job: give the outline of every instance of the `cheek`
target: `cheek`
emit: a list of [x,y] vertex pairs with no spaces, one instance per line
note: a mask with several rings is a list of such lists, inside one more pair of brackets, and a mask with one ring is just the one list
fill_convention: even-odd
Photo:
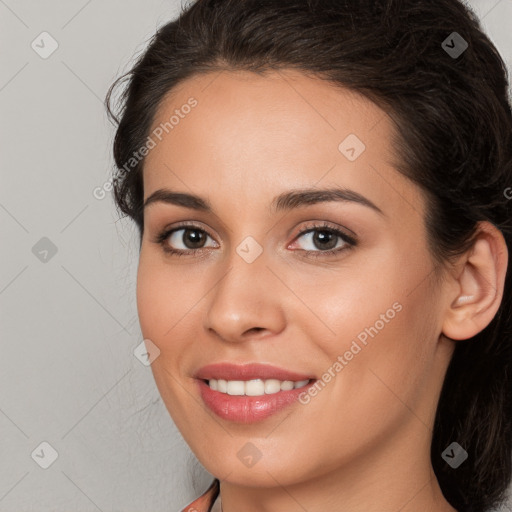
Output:
[[325,274],[325,269],[314,269],[308,272],[295,272],[290,284],[311,312],[305,315],[303,306],[289,307],[287,311],[291,316],[291,321],[303,326],[309,325],[309,332],[312,340],[326,340],[325,346],[338,349],[351,340],[358,338],[361,342],[376,337],[383,338],[385,333],[390,333],[390,326],[401,329],[401,335],[395,332],[394,341],[397,345],[413,334],[412,328],[423,324],[433,300],[428,287],[428,277],[431,267],[428,258],[423,254],[412,254],[404,251],[399,252],[397,247],[389,243],[363,261],[359,259],[329,274]]
[[184,315],[186,311],[180,312],[184,307],[183,292],[180,279],[175,279],[167,269],[159,263],[153,255],[146,253],[143,248],[140,255],[137,277],[137,284],[136,293],[139,322],[143,336],[150,339],[164,352],[164,340],[172,339],[173,329],[179,317]]
[[359,408],[364,403],[370,406],[377,406],[382,399],[396,400],[394,393],[406,400],[414,400],[428,376],[428,372],[434,358],[439,328],[435,310],[436,300],[428,277],[431,270],[431,264],[427,254],[414,254],[390,249],[379,253],[373,261],[368,260],[364,266],[344,273],[343,279],[332,279],[327,287],[310,288],[307,296],[315,299],[310,305],[323,322],[311,321],[308,332],[311,339],[316,340],[324,355],[323,364],[317,369],[326,373],[341,356],[343,369],[337,364],[338,374],[343,376],[335,385],[341,393],[357,393]]
[[158,345],[158,338],[157,334],[159,321],[162,317],[160,310],[165,302],[163,300],[157,279],[158,271],[156,266],[151,266],[143,251],[141,251],[137,275],[137,285],[136,290],[137,308],[140,326],[144,338],[149,338]]
[[184,299],[180,283],[182,279],[163,265],[159,257],[141,249],[138,268],[136,293],[139,322],[143,337],[152,341],[160,349],[160,353],[150,366],[157,386],[164,403],[176,424],[186,430],[186,426],[181,424],[187,414],[185,405],[189,402],[189,397],[184,393],[183,386],[178,384],[178,379],[182,355],[187,341],[180,331],[186,323],[180,321],[190,309],[193,303]]
[[178,265],[173,266],[164,264],[161,255],[155,252],[142,248],[139,259],[136,293],[137,305],[140,326],[144,337],[151,339],[162,351],[165,340],[175,340],[173,335],[181,326],[180,322],[201,297],[200,282],[196,282],[192,279],[184,279],[184,272],[189,272]]

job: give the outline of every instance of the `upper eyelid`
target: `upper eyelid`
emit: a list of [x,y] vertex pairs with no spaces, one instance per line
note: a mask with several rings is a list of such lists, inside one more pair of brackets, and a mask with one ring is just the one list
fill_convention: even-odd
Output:
[[[349,242],[356,243],[357,241],[357,235],[351,230],[345,227],[339,227],[328,221],[309,221],[313,224],[300,229],[293,238],[293,242],[299,237],[318,230],[330,230],[337,232],[337,236],[343,239],[343,236],[347,238]],[[181,221],[183,222],[169,228],[165,228],[160,232],[167,237],[176,232],[182,230],[189,228],[195,228],[203,232],[218,244],[218,243],[208,230],[193,221]],[[353,235],[348,234],[343,230],[350,231]],[[192,251],[195,249],[190,249],[188,250]]]

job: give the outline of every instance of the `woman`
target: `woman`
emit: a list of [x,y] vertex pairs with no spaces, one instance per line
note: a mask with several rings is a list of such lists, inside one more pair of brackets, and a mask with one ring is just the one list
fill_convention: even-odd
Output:
[[118,208],[134,220],[141,236],[137,286],[138,313],[156,384],[176,425],[201,463],[215,478],[209,489],[183,511],[270,511],[485,511],[500,503],[511,478],[511,272],[507,270],[512,239],[512,121],[505,64],[471,12],[457,0],[289,0],[197,0],[158,32],[128,75],[119,118],[108,109],[118,125],[114,146],[116,167],[114,190]]

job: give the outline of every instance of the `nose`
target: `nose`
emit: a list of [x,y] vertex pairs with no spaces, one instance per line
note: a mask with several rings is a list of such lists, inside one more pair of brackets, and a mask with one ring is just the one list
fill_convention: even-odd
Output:
[[206,296],[210,299],[204,323],[204,328],[226,342],[239,342],[251,339],[262,338],[277,334],[285,328],[286,319],[283,309],[282,293],[285,289],[282,284],[272,271],[267,267],[268,263],[264,251],[252,264],[246,261],[234,250],[227,270],[225,266],[223,272],[211,293]]

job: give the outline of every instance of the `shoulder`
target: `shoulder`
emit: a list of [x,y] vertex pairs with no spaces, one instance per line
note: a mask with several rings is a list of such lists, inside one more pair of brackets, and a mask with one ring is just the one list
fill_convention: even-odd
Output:
[[210,512],[214,502],[217,497],[219,493],[219,480],[215,479],[206,491],[202,495],[187,506],[180,511],[182,512]]

